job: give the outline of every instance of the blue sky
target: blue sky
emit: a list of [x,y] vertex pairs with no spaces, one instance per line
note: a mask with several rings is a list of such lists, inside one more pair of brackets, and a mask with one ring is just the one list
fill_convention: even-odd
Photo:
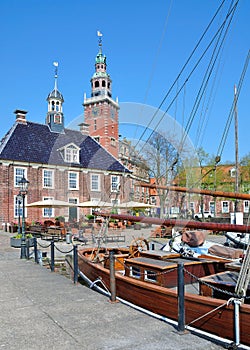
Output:
[[[84,92],[90,97],[90,79],[94,71],[95,57],[98,51],[97,29],[103,33],[103,52],[107,57],[108,71],[113,81],[113,98],[118,97],[120,103],[126,102],[139,103],[155,107],[159,106],[222,1],[216,0],[158,0],[154,1],[136,0],[119,1],[109,0],[102,2],[86,0],[21,0],[0,0],[0,38],[1,42],[0,73],[0,98],[1,138],[13,124],[15,117],[13,113],[14,109],[23,109],[28,111],[27,119],[44,124],[47,108],[46,96],[54,87],[54,72],[53,61],[59,61],[59,72],[58,87],[64,97],[64,112],[66,125],[83,113],[82,105]],[[210,154],[216,155],[233,100],[234,86],[240,79],[250,45],[249,24],[250,0],[240,0],[236,10],[209,82],[209,88],[205,91],[199,108],[195,114],[188,134],[196,147],[202,147]],[[226,0],[222,9],[195,55],[162,107],[163,111],[167,110],[170,115],[184,127],[190,117],[203,75],[206,71],[214,42],[199,66],[191,76],[176,100],[173,103],[173,97],[185,80],[222,22],[232,0]],[[250,152],[249,140],[249,100],[250,70],[249,66],[244,79],[238,103],[239,133],[239,151],[241,157]],[[232,125],[221,156],[224,161],[234,161],[234,134]],[[135,123],[148,124],[142,113],[133,117]],[[159,128],[165,128],[159,121]]]

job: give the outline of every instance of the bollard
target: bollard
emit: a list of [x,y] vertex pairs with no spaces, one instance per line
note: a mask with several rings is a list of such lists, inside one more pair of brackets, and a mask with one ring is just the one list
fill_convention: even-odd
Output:
[[185,309],[184,290],[184,266],[183,262],[179,262],[178,265],[178,331],[180,332],[184,332],[185,330]]
[[51,244],[51,271],[54,272],[55,268],[55,256],[54,251],[55,253],[54,246],[54,239],[52,239]]
[[66,237],[66,243],[68,244],[72,243],[72,233],[71,232],[67,232]]
[[37,242],[37,239],[38,238],[34,237],[34,258],[36,263],[38,264],[39,263],[38,258]]
[[111,250],[109,255],[110,265],[110,288],[111,294],[110,298],[111,302],[115,302],[116,300],[116,288],[115,271],[115,260],[114,251]]
[[30,249],[29,243],[29,239],[27,239],[26,242],[26,257],[28,261],[29,259],[30,254],[29,247]]
[[75,285],[78,281],[78,258],[77,247],[76,244],[73,248],[73,252],[74,266],[74,283]]

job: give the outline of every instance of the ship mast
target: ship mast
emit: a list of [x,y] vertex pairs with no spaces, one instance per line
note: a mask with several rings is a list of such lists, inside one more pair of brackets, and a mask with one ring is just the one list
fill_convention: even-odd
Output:
[[[235,193],[238,193],[239,191],[239,159],[238,140],[238,120],[237,101],[237,97],[238,99],[237,93],[237,89],[235,84],[234,89],[234,109],[235,127]],[[238,209],[238,201],[236,198],[235,203],[235,216]]]

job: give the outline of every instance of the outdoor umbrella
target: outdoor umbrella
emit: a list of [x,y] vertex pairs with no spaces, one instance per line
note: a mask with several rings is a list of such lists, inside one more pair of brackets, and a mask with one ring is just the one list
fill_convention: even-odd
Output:
[[93,200],[89,200],[91,201],[88,201],[77,204],[78,207],[87,208],[100,208],[107,207],[112,208],[113,204],[111,203],[110,203],[103,201]]
[[141,209],[152,208],[156,208],[156,206],[154,205],[149,204],[145,203],[138,202],[134,201],[128,201],[130,202],[125,202],[117,205],[118,208],[125,209]]
[[31,203],[26,205],[26,207],[46,208],[53,208],[70,207],[74,207],[77,205],[75,204],[64,201],[53,199],[49,199],[47,200],[43,200]]

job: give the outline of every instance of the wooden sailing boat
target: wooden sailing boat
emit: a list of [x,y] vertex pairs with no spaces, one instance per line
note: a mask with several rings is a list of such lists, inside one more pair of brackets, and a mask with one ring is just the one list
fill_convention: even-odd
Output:
[[[249,284],[250,272],[250,248],[248,248],[243,265],[225,259],[208,257],[195,258],[182,256],[178,253],[152,250],[148,250],[147,246],[139,245],[135,249],[121,248],[109,248],[100,246],[94,248],[81,248],[78,252],[78,262],[81,276],[87,281],[92,288],[97,288],[111,297],[111,301],[119,300],[127,302],[157,315],[163,319],[168,318],[178,322],[178,328],[183,331],[182,324],[184,318],[185,329],[192,326],[211,335],[222,337],[232,343],[232,348],[237,348],[240,343],[250,347],[250,288]],[[97,212],[103,217],[121,220],[174,227],[240,233],[250,233],[250,226],[210,222],[201,222],[190,220],[163,219],[151,217],[104,213]],[[195,189],[170,187],[163,187],[169,190],[191,193],[199,193],[238,199],[250,199],[250,195],[244,194],[208,191]],[[141,184],[146,187],[161,188],[155,185]],[[237,283],[238,278],[243,283]],[[180,320],[181,312],[184,317]]]
[[[80,271],[80,275],[92,288],[96,288],[110,297],[111,301],[119,300],[146,312],[163,320],[169,319],[178,322],[178,328],[181,332],[187,329],[195,329],[205,333],[207,337],[219,336],[223,342],[232,342],[244,344],[250,347],[250,307],[249,303],[250,289],[247,285],[245,296],[242,300],[242,294],[237,296],[234,291],[239,274],[239,267],[238,263],[232,264],[230,260],[216,258],[188,258],[174,252],[166,252],[159,250],[147,250],[141,245],[134,250],[126,248],[110,248],[99,246],[95,248],[86,248],[81,247],[78,251],[78,263]],[[179,311],[183,310],[182,319]],[[237,327],[234,323],[237,319]],[[240,311],[238,302],[240,300]]]

